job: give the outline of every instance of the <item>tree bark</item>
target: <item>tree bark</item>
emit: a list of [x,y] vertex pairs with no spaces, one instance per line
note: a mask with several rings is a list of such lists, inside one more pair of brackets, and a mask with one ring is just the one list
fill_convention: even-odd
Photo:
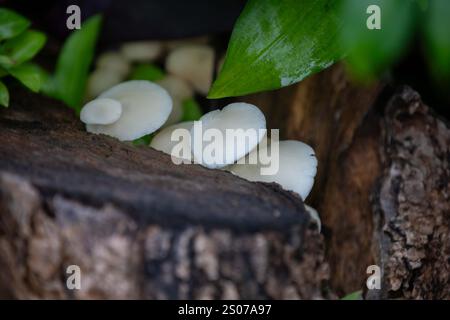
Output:
[[[15,88],[10,108],[0,111],[0,247],[0,296],[12,298],[146,298],[152,299],[183,298],[334,298],[328,287],[329,271],[325,261],[322,237],[310,219],[300,198],[274,184],[252,183],[221,170],[209,170],[197,165],[173,165],[169,156],[147,147],[136,147],[109,137],[87,133],[72,112],[53,101]],[[70,290],[66,285],[68,265],[78,265],[81,270],[81,290]]]
[[[266,113],[278,113],[287,121],[278,123],[285,139],[297,139],[310,143],[316,151],[319,161],[319,171],[313,192],[307,202],[319,210],[326,238],[327,258],[330,264],[332,289],[339,295],[365,289],[367,298],[420,298],[435,299],[450,298],[450,201],[449,197],[450,183],[450,132],[448,123],[432,112],[420,99],[419,94],[407,87],[394,90],[379,82],[365,87],[353,84],[347,77],[342,67],[338,65],[295,86],[281,90],[275,94],[291,97],[279,112],[280,106],[271,104],[269,98],[265,107]],[[374,264],[381,268],[382,290],[366,290],[366,279],[371,275],[366,273],[367,267]]]

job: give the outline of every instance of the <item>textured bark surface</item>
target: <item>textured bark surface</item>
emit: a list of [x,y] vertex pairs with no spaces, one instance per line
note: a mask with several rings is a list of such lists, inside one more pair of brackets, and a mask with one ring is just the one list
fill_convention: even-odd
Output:
[[[55,102],[19,90],[12,94],[13,100],[9,109],[0,111],[0,200],[0,296],[17,298],[325,298],[334,297],[327,291],[328,266],[324,260],[324,250],[321,236],[307,214],[300,198],[274,184],[251,183],[220,170],[210,170],[194,165],[175,166],[168,156],[146,147],[135,147],[108,137],[88,134],[72,113]],[[79,265],[82,273],[82,289],[73,291],[66,288],[66,268],[70,265]]]
[[384,146],[381,151],[383,170],[373,201],[375,224],[376,263],[382,267],[383,274],[382,291],[370,291],[369,297],[381,298],[450,299],[450,128],[447,123],[437,118],[421,100],[418,94],[409,88],[405,88],[389,100],[381,123]]
[[[286,120],[284,124],[284,138],[308,141],[315,149],[319,159],[318,177],[312,195],[305,201],[317,208],[322,220],[326,242],[327,259],[330,264],[332,288],[339,296],[366,288],[367,267],[373,264],[380,266],[382,274],[382,290],[367,291],[367,298],[424,298],[433,299],[450,298],[450,201],[449,197],[450,139],[449,125],[421,102],[419,95],[410,88],[404,88],[395,92],[378,84],[368,87],[361,87],[351,84],[340,65],[308,79],[297,86],[289,88],[291,102],[286,105],[289,111],[279,111]],[[276,107],[268,105],[266,113],[276,112]]]

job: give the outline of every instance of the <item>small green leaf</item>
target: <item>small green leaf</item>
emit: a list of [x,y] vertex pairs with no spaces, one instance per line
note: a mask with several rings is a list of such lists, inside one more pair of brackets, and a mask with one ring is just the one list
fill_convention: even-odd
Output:
[[363,300],[362,293],[362,291],[357,291],[352,293],[351,293],[347,295],[340,299],[343,300]]
[[132,144],[138,146],[141,145],[150,145],[152,138],[153,140],[154,135],[153,133],[151,134],[149,134],[137,139],[133,140]]
[[9,105],[9,93],[7,88],[4,84],[4,83],[0,81],[0,105],[6,107],[10,106]]
[[450,28],[448,24],[448,21],[450,17],[450,1],[446,0],[435,0],[429,2],[428,11],[427,9],[424,25],[424,34],[429,61],[435,74],[439,77],[450,77]]
[[27,19],[13,11],[4,8],[0,8],[0,41],[11,38],[15,37],[26,30],[29,27],[30,23]]
[[37,31],[29,30],[14,38],[8,40],[0,46],[0,56],[7,57],[10,61],[4,60],[0,60],[0,64],[7,69],[12,67],[17,66],[26,61],[32,58],[41,50],[44,45],[46,40],[46,36],[42,33]]
[[[378,75],[384,71],[401,56],[413,33],[414,19],[415,14],[412,0],[342,0],[341,13],[341,18],[344,22],[344,26],[341,33],[341,39],[343,47],[348,54],[347,61],[351,71],[356,77],[362,80],[370,79]],[[369,29],[368,25],[376,17],[377,13],[368,10],[370,6],[378,6],[380,10],[380,25],[381,29]]]
[[34,92],[38,92],[40,90],[43,80],[41,70],[38,66],[30,63],[25,63],[19,66],[8,70],[11,75],[21,82],[21,83]]
[[192,98],[190,98],[183,101],[182,106],[183,113],[181,121],[183,122],[186,121],[195,121],[200,119],[202,115],[202,113],[200,107],[197,102]]
[[157,81],[163,79],[165,75],[164,73],[160,68],[153,64],[138,64],[132,71],[130,76],[130,80],[140,80]]
[[97,15],[88,19],[82,24],[81,29],[77,30],[71,34],[65,42],[58,58],[54,77],[51,81],[53,88],[53,94],[78,112],[80,111],[86,86],[89,70],[94,54],[97,40],[101,25],[101,16]]
[[212,98],[219,98],[231,96],[236,96],[283,87],[297,82],[331,65],[343,56],[338,44],[337,37],[341,23],[337,13],[337,1],[331,0],[300,1],[296,0],[249,0],[234,27],[223,67],[207,97]]

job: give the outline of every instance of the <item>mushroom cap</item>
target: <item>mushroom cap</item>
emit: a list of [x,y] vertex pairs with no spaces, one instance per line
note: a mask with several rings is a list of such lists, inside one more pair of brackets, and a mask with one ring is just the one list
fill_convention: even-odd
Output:
[[167,120],[164,124],[163,127],[169,126],[175,124],[179,122],[183,116],[183,112],[182,103],[176,98],[172,98],[173,103],[172,107],[172,111],[169,116]]
[[[196,162],[209,168],[222,168],[233,163],[243,157],[254,149],[264,137],[266,132],[266,122],[265,117],[259,108],[251,104],[245,103],[233,103],[228,105],[221,110],[214,110],[202,116],[199,121],[202,125],[202,131],[203,135],[209,129],[217,129],[222,133],[223,141],[223,148],[222,153],[224,157],[220,163],[216,163],[207,155],[203,158],[204,147],[212,142],[203,142],[201,149],[195,147],[195,126],[191,129],[192,145],[192,151]],[[244,135],[236,139],[248,143],[242,148],[231,141],[227,141],[226,134],[227,129],[243,130]],[[256,135],[245,135],[245,132],[249,129],[255,130]],[[261,130],[264,131],[262,135]]]
[[186,81],[176,76],[172,75],[168,75],[155,83],[160,85],[168,91],[172,98],[177,98],[182,101],[193,96],[193,90]]
[[187,45],[173,50],[168,56],[166,60],[166,68],[170,73],[180,77],[192,84],[193,87],[199,92],[205,95],[207,94],[211,85],[212,81],[214,65],[214,50],[210,47],[206,45]]
[[135,42],[128,42],[122,45],[120,52],[124,57],[130,61],[135,62],[150,62],[156,59],[162,54],[163,50],[163,43],[156,41],[137,41]]
[[[175,146],[179,143],[183,143],[186,150],[191,150],[191,146],[189,142],[184,139],[180,142],[176,141],[172,141],[171,137],[173,132],[177,129],[185,129],[189,132],[194,122],[191,121],[184,122],[169,126],[163,129],[156,134],[151,141],[150,146],[155,149],[163,152],[167,154],[172,155],[172,151]],[[189,157],[184,157],[182,158],[191,161],[193,155],[189,154]]]
[[90,98],[94,98],[106,90],[109,89],[118,84],[123,80],[123,75],[114,70],[110,69],[95,69],[89,76],[87,86],[87,96]]
[[[284,189],[293,191],[297,193],[305,200],[309,194],[313,186],[318,164],[314,151],[309,145],[299,141],[288,140],[279,142],[279,161],[278,172],[273,175],[261,175],[261,168],[264,167],[259,161],[258,164],[237,164],[230,167],[229,171],[241,177],[251,181],[271,182],[275,182],[281,185]],[[263,147],[259,152],[268,152]]]
[[107,98],[99,98],[89,102],[81,109],[80,116],[81,121],[87,124],[95,124],[104,125],[111,124],[117,121],[120,117],[122,113],[122,106],[119,101]]
[[106,125],[86,125],[87,131],[98,134],[100,133],[115,137],[123,141],[131,141],[153,132],[160,128],[167,120],[172,110],[172,100],[167,91],[157,84],[143,80],[133,80],[118,84],[100,95],[99,98],[108,98],[119,101],[122,106],[122,114],[119,120],[112,124]]
[[113,70],[123,77],[125,77],[130,71],[130,64],[127,59],[120,54],[116,52],[105,52],[98,57],[96,61],[96,67],[99,69]]

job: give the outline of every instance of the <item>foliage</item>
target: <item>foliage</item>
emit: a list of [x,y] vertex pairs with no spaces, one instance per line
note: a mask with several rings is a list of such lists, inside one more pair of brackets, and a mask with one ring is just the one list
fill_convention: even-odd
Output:
[[48,82],[42,90],[48,95],[61,100],[78,112],[80,111],[86,87],[89,71],[94,55],[98,36],[100,31],[102,19],[100,15],[95,15],[84,21],[80,29],[73,32],[66,40],[62,48],[57,61],[54,74],[48,78]]
[[[27,19],[13,11],[4,8],[0,8],[0,78],[7,76],[11,76],[15,78],[32,91],[37,92],[40,90],[43,79],[42,74],[37,66],[29,62],[42,48],[46,41],[46,36],[41,32],[27,29],[31,25]],[[9,92],[4,82],[0,81],[0,105],[7,107],[9,104]]]
[[157,81],[163,79],[165,75],[163,71],[157,66],[153,64],[148,63],[144,63],[142,64],[136,65],[133,69],[130,75],[130,80],[140,80]]
[[[241,95],[288,86],[328,67],[345,56],[350,71],[359,79],[365,81],[378,77],[400,59],[413,38],[416,30],[420,31],[429,63],[435,75],[450,78],[450,31],[447,20],[450,15],[450,1],[445,0],[270,0],[249,0],[235,25],[229,44],[224,64],[208,95],[209,99]],[[368,29],[367,22],[372,13],[367,10],[370,5],[377,5],[381,10],[381,29]]]

